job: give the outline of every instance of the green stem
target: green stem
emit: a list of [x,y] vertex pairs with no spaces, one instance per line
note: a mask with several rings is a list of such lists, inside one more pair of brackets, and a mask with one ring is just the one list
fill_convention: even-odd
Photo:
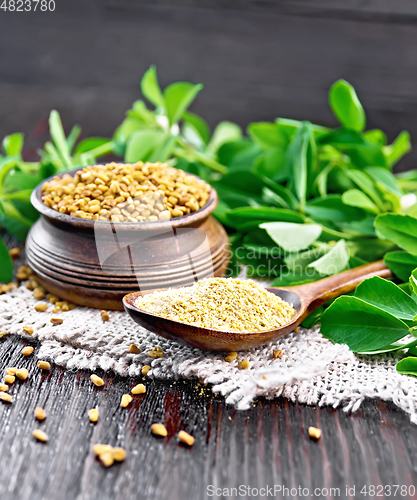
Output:
[[228,174],[228,168],[216,161],[193,149],[180,137],[177,137],[177,143],[182,147],[173,149],[173,155],[189,160],[190,157],[193,161],[197,161],[217,172],[224,174]]
[[81,157],[85,155],[90,157],[92,156],[96,158],[110,154],[113,152],[113,143],[110,139],[110,141],[89,151],[87,151],[81,154]]

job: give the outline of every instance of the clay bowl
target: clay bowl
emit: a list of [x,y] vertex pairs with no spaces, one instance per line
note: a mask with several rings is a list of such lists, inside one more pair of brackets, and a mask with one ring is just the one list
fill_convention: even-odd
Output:
[[[59,213],[43,204],[41,197],[43,185],[49,178],[34,190],[31,197],[32,204],[42,215],[31,229],[26,242],[26,255],[28,263],[37,275],[41,283],[47,290],[63,299],[80,305],[102,309],[123,310],[122,297],[132,291],[183,286],[191,284],[198,279],[210,276],[224,276],[230,259],[230,247],[225,230],[211,215],[217,205],[218,199],[216,191],[212,188],[208,203],[196,212],[166,221],[134,223],[115,223],[82,219]],[[73,175],[79,169],[69,172]]]

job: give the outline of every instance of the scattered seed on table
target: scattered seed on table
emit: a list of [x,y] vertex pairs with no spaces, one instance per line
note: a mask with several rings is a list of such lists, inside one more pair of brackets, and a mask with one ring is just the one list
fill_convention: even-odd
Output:
[[17,247],[15,247],[9,250],[9,252],[10,257],[14,258],[12,259],[16,259],[20,256],[21,252],[21,249]]
[[100,456],[100,455],[108,452],[113,450],[112,446],[104,444],[96,444],[93,446],[93,450],[96,456]]
[[283,352],[280,350],[274,350],[273,353],[273,359],[282,358],[283,356]]
[[8,390],[9,388],[10,387],[6,384],[4,384],[0,383],[0,392],[4,392]]
[[61,311],[65,312],[69,311],[69,307],[68,304],[65,304],[61,306]]
[[24,368],[20,368],[16,373],[16,377],[20,379],[21,380],[26,380],[28,376],[28,370]]
[[1,400],[5,402],[10,402],[12,401],[12,397],[11,395],[4,392],[0,392],[0,400]]
[[138,395],[146,393],[146,388],[143,384],[139,384],[134,387],[133,387],[131,391],[133,395]]
[[45,312],[47,310],[48,306],[46,303],[41,303],[43,304],[36,304],[34,307],[34,309],[38,312]]
[[141,372],[144,376],[145,375],[151,370],[151,366],[149,365],[144,365],[141,370]]
[[121,399],[121,405],[124,409],[125,408],[131,403],[132,399],[133,399],[131,395],[127,394],[124,394]]
[[25,356],[29,356],[33,353],[34,349],[32,346],[27,346],[22,350],[22,354]]
[[99,411],[96,409],[90,409],[88,413],[89,418],[90,422],[94,422],[93,423],[97,422],[99,415]]
[[50,322],[55,325],[59,325],[63,323],[63,320],[58,318],[52,318],[51,317]]
[[18,370],[18,368],[16,367],[10,367],[6,368],[6,374],[9,375],[15,375]]
[[3,336],[7,335],[8,332],[6,331],[2,332],[0,332],[0,338],[5,337]]
[[106,312],[108,311],[102,310],[100,314],[103,321],[109,321],[110,317],[108,313]]
[[5,379],[6,384],[10,384],[9,385],[14,383],[15,381],[15,376],[11,375],[7,375],[6,374]]
[[194,437],[193,437],[186,432],[182,430],[180,432],[179,430],[178,437],[179,441],[189,446],[193,446],[193,445],[195,441]]
[[51,304],[54,304],[59,301],[59,298],[51,294],[49,294],[48,293],[47,298]]
[[38,368],[42,369],[43,370],[49,370],[51,366],[49,362],[43,361],[39,361],[37,364]]
[[126,452],[123,448],[119,447],[115,447],[112,451],[114,460],[118,462],[123,462],[126,456]]
[[238,367],[241,369],[248,369],[250,365],[248,360],[245,359],[243,360],[242,361],[238,363]]
[[28,326],[24,326],[23,329],[26,333],[30,335],[34,333],[34,332],[33,328]]
[[317,440],[320,439],[321,435],[321,430],[317,428],[311,426],[308,430],[309,434],[310,437]]
[[131,344],[129,348],[129,352],[132,353],[137,354],[141,353],[141,351],[135,344]]
[[56,308],[52,309],[52,313],[55,314],[56,314],[61,311],[61,308],[59,307],[54,307]]
[[168,436],[167,435],[167,430],[163,424],[157,423],[156,424],[152,424],[151,429],[152,433],[157,436],[164,437]]
[[101,378],[94,374],[93,373],[90,377],[90,379],[93,383],[95,385],[99,387],[103,386],[104,385],[104,381]]
[[32,431],[32,435],[39,441],[45,443],[47,440],[48,439],[46,433],[39,429]]
[[295,333],[298,333],[299,331],[299,327],[296,327],[294,330]]
[[236,352],[229,352],[225,358],[225,359],[226,362],[230,362],[236,359],[238,355],[238,353]]
[[36,407],[34,411],[35,418],[40,421],[42,421],[46,418],[46,414],[43,408],[39,407]]
[[112,450],[108,451],[99,455],[99,458],[101,462],[105,467],[109,467],[113,465],[114,463],[114,459]]
[[43,289],[39,287],[38,287],[34,289],[33,294],[34,298],[38,300],[44,299],[45,297],[45,293]]

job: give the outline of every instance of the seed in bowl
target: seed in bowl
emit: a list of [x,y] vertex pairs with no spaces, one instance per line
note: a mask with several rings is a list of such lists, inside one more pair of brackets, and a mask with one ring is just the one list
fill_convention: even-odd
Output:
[[195,212],[207,204],[210,194],[210,186],[205,182],[179,169],[171,167],[164,163],[149,163],[121,164],[112,162],[106,165],[87,166],[73,175],[65,174],[61,177],[55,177],[43,185],[42,200],[45,205],[61,213],[85,219],[118,222],[135,222],[168,220]]
[[288,323],[295,313],[294,308],[282,299],[251,280],[244,280],[229,278],[206,278],[199,281],[192,286],[153,292],[137,299],[135,304],[138,308],[159,316],[178,322],[219,331],[242,332],[260,332],[280,327]]

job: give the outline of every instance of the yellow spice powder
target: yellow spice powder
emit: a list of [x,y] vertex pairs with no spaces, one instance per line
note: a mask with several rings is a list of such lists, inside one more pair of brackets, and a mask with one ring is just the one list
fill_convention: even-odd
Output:
[[251,280],[244,280],[229,278],[206,278],[189,287],[159,291],[151,293],[137,299],[136,306],[153,314],[179,322],[205,328],[222,331],[247,332],[258,332],[280,327],[289,322],[295,313],[294,308],[279,297],[268,291]]

